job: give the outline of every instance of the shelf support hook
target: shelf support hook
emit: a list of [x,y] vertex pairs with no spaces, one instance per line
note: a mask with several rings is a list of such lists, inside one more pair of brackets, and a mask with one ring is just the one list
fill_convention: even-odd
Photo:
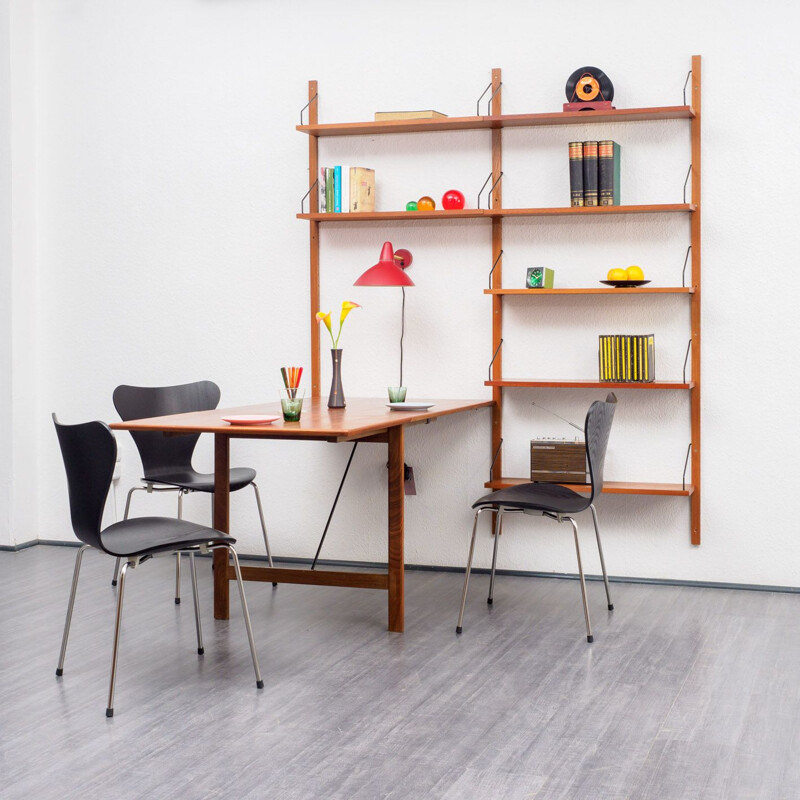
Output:
[[690,442],[687,450],[683,472],[682,479],[682,491],[686,491],[686,472],[688,467],[689,459],[692,447],[692,443]]
[[692,170],[692,164],[690,164],[684,183],[683,188],[683,203],[686,204],[686,190],[689,178],[691,174]]
[[686,371],[688,360],[689,354],[691,349],[692,341],[691,337],[688,342],[686,353],[683,366],[683,383],[686,383]]
[[303,112],[308,109],[312,102],[316,101],[318,97],[318,93],[315,93],[305,106],[301,109],[300,116],[300,126],[304,125],[303,116]]
[[686,98],[686,88],[688,84],[690,78],[692,74],[692,70],[690,69],[687,74],[686,80],[683,89],[683,106],[687,105]]
[[[503,177],[503,171],[501,171],[499,175],[490,188],[487,197],[487,202],[491,208],[491,195],[494,189]],[[491,179],[493,173],[490,173],[478,194],[477,203],[477,208],[481,209],[481,197],[487,185]]]
[[309,196],[316,186],[318,185],[319,181],[317,178],[302,198],[301,201],[301,214],[305,213],[304,208],[304,202]]
[[503,250],[501,249],[497,257],[494,262],[489,274],[489,289],[492,289],[492,276],[495,269],[503,255]]
[[492,378],[492,366],[497,357],[498,354],[502,346],[504,340],[505,339],[501,338],[499,343],[490,362],[488,370],[488,378],[491,382]]
[[692,250],[692,245],[690,244],[687,249],[684,263],[682,273],[682,288],[685,288],[685,273],[688,261],[689,255]]
[[494,466],[497,460],[501,450],[503,443],[503,438],[501,438],[492,459],[489,469],[489,481],[493,481],[493,472]]
[[[487,102],[487,116],[491,116],[491,105],[494,98],[503,86],[501,81],[498,86],[492,94]],[[491,88],[492,84],[490,83],[479,97],[476,104],[476,116],[481,116],[480,109],[480,104],[482,99]]]

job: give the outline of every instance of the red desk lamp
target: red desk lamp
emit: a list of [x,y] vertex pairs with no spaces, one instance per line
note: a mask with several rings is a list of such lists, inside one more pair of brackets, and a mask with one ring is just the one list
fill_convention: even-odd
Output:
[[355,282],[354,286],[393,287],[401,287],[402,293],[400,352],[400,386],[403,387],[403,342],[405,322],[405,287],[415,285],[404,271],[413,261],[412,253],[405,249],[394,251],[391,242],[385,242],[382,248],[379,261],[363,273]]

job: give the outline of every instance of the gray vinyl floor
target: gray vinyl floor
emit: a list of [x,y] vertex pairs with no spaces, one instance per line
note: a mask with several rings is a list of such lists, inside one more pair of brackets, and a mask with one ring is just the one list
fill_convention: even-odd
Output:
[[462,577],[455,573],[408,572],[405,635],[385,632],[385,594],[364,590],[246,584],[266,688],[256,690],[238,603],[229,623],[212,619],[209,560],[199,560],[206,653],[197,657],[188,579],[182,606],[172,603],[173,561],[162,559],[129,572],[114,719],[104,718],[115,594],[110,585],[111,558],[87,552],[63,679],[54,675],[75,549],[41,546],[15,553],[0,552],[0,792],[1,798],[213,798],[482,799],[743,798],[800,798],[800,596],[714,589],[612,584],[616,611],[605,610],[602,583],[589,583],[596,642],[586,644],[576,581],[499,576],[493,608],[485,604],[487,576],[475,576],[462,637],[453,633]]

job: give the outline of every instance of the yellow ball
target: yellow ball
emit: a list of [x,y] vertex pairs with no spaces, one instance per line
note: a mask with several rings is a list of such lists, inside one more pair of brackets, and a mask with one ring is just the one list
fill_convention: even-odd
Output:
[[417,202],[417,209],[420,211],[429,211],[435,210],[436,206],[435,201],[431,197],[427,196],[422,196]]
[[619,268],[610,269],[607,275],[607,280],[613,281],[626,280],[627,276],[626,270]]
[[634,265],[627,267],[626,271],[627,280],[634,280],[638,281],[644,279],[644,273],[640,266]]

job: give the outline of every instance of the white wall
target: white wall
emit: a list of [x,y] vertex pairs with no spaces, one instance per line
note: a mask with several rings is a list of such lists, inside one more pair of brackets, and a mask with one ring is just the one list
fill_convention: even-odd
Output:
[[[780,88],[793,65],[796,7],[789,3],[566,4],[559,2],[326,2],[41,0],[38,4],[39,334],[41,339],[40,492],[40,537],[69,539],[61,463],[46,412],[56,408],[65,419],[114,418],[110,392],[119,383],[161,384],[210,377],[222,385],[224,406],[275,399],[279,365],[308,363],[308,229],[294,217],[307,183],[307,139],[294,130],[310,78],[319,80],[321,121],[369,120],[375,110],[432,107],[453,115],[470,114],[494,67],[503,67],[505,113],[560,109],[565,79],[578,65],[597,64],[615,81],[617,106],[678,104],[692,53],[704,55],[703,545],[690,546],[688,502],[679,498],[602,497],[599,504],[612,574],[796,585],[800,548],[791,502],[773,503],[775,480],[791,477],[800,437],[792,423],[797,387],[796,318],[798,236],[791,188],[797,183],[797,115]],[[343,338],[345,391],[377,397],[395,380],[399,297],[393,290],[353,289],[352,281],[375,260],[385,238],[413,250],[415,288],[408,291],[406,384],[418,396],[481,397],[491,349],[489,301],[483,294],[491,259],[488,222],[323,226],[322,238],[323,308],[351,298],[365,306],[351,315]],[[678,378],[688,331],[687,298],[591,298],[508,301],[505,374],[583,377],[594,373],[596,334],[624,329],[656,331],[661,378]],[[505,283],[519,286],[528,264],[552,264],[562,285],[589,285],[616,264],[641,263],[657,283],[675,284],[689,239],[686,219],[636,216],[591,222],[526,219],[505,224]],[[474,497],[481,494],[490,459],[488,411],[408,431],[407,459],[416,469],[419,495],[407,501],[407,561],[417,563],[463,565]],[[380,209],[401,208],[406,200],[458,186],[471,201],[490,168],[488,132],[322,140],[321,163],[365,164],[377,168]],[[350,448],[340,446],[235,442],[232,459],[258,468],[277,554],[311,556]],[[678,481],[689,437],[687,399],[677,393],[623,391],[608,460],[607,479]],[[678,202],[690,152],[686,122],[602,128],[623,145],[623,202]],[[508,131],[504,134],[505,204],[561,205],[567,196],[566,141],[600,133],[591,127]],[[358,454],[324,553],[328,558],[385,559],[385,448],[366,444]],[[533,399],[577,421],[600,392],[522,391],[508,395],[506,472],[524,474],[528,438],[570,432],[529,406]],[[513,521],[499,558],[500,567],[574,572],[570,538],[551,523]],[[232,522],[245,552],[261,551],[252,497],[235,495]],[[130,441],[123,435],[123,489],[137,480],[139,465]],[[207,519],[207,498],[191,497],[192,513]],[[196,463],[210,467],[210,442],[204,442]],[[477,561],[488,564],[487,536]]]
[[40,429],[37,382],[38,334],[36,275],[36,234],[35,109],[36,103],[34,31],[34,4],[20,0],[0,3],[0,185],[0,394],[0,540],[2,546],[37,538],[38,441]]

